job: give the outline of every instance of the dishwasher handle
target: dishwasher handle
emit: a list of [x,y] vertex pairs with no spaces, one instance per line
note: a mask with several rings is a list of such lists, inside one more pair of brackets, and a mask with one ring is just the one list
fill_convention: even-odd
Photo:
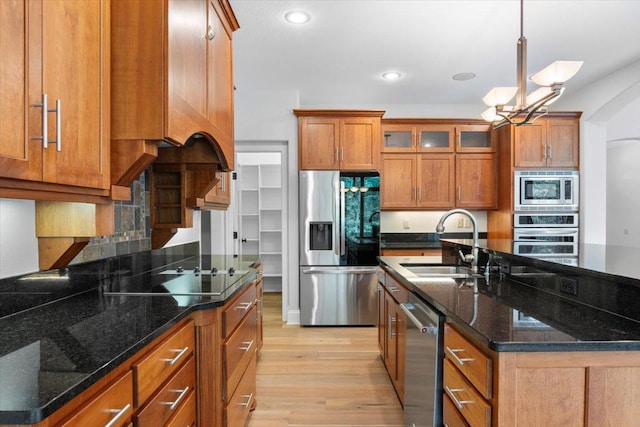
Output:
[[413,314],[412,310],[415,306],[415,304],[407,303],[401,303],[400,307],[402,310],[421,333],[429,335],[438,335],[438,326],[431,324],[424,324]]

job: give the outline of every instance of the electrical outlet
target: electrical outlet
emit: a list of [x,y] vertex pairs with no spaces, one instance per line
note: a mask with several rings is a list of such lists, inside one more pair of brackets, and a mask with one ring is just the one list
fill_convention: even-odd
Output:
[[471,223],[470,219],[466,218],[462,219],[464,220],[464,228],[469,228],[471,227]]
[[403,220],[403,229],[410,229],[410,224],[408,219],[404,219],[406,220]]
[[560,292],[576,296],[578,295],[578,280],[564,277],[558,277],[559,283]]
[[457,227],[459,228],[463,228],[464,226],[464,220],[463,218],[459,218],[457,222]]

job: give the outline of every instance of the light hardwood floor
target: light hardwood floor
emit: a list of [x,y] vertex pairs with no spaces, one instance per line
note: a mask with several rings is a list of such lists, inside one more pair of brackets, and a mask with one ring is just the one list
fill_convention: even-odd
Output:
[[281,319],[281,294],[265,293],[263,314],[264,324],[264,343],[257,365],[257,408],[250,415],[248,427],[321,426],[402,426],[402,409],[380,357],[377,342],[377,329],[373,327],[305,327],[284,325]]

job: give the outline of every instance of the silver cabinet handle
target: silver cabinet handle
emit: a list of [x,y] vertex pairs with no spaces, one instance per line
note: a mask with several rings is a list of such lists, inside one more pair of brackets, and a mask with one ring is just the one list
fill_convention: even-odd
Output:
[[210,41],[214,39],[215,35],[215,32],[212,26],[213,25],[208,25],[207,30],[206,38]]
[[447,345],[446,350],[455,360],[458,364],[463,365],[467,362],[470,362],[476,359],[473,358],[461,358],[456,354],[465,350],[463,349],[452,349],[448,346]]
[[180,389],[176,390],[171,390],[172,392],[179,393],[178,397],[172,402],[162,402],[162,404],[169,406],[169,410],[174,410],[179,404],[183,399],[190,389],[189,386],[188,386],[181,390]]
[[170,351],[175,352],[179,353],[172,359],[161,359],[161,360],[166,362],[171,366],[173,366],[189,349],[188,345],[187,347],[186,347],[182,349],[174,349]]
[[126,406],[121,409],[108,409],[109,414],[110,413],[114,413],[116,415],[103,427],[112,427],[117,423],[119,419],[123,417],[126,412],[128,412],[131,407],[131,405],[130,404],[126,404]]
[[388,287],[390,288],[388,289],[390,293],[400,292],[398,291],[400,290],[396,287],[390,286],[392,287]]
[[447,386],[445,386],[445,391],[450,398],[454,401],[454,403],[458,409],[462,409],[462,407],[466,404],[474,403],[474,401],[470,400],[459,400],[454,394],[465,390],[463,389],[452,389]]
[[246,311],[247,310],[253,305],[253,302],[246,302],[244,303],[238,304],[234,309]]
[[548,160],[552,161],[553,159],[552,145],[550,143],[548,146]]
[[543,160],[546,160],[547,158],[547,144],[543,144]]
[[247,345],[244,347],[240,347],[240,351],[241,350],[245,352],[248,352],[250,348],[251,348],[254,342],[254,340],[252,340],[248,342],[247,341],[241,343]]
[[56,112],[56,138],[54,142],[55,142],[56,146],[56,151],[60,152],[61,150],[61,100],[57,98],[56,102],[56,106],[54,111]]
[[390,315],[389,318],[389,336],[392,337],[396,335],[396,334],[394,331],[394,326],[393,326],[396,321],[395,317]]
[[247,401],[244,403],[239,403],[239,405],[245,407],[249,407],[249,406],[251,402],[253,397],[253,393],[252,393],[248,395],[242,395],[242,397],[247,398]]
[[35,107],[42,107],[42,136],[36,136],[32,138],[38,140],[43,140],[43,148],[48,148],[48,111],[49,113],[48,106],[48,97],[46,93],[42,93],[42,102],[34,104]]

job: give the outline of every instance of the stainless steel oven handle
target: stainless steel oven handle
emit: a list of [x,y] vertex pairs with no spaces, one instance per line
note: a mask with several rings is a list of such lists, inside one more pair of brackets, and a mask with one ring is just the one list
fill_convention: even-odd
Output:
[[338,222],[340,221],[341,191],[342,190],[339,182],[337,183],[334,182],[334,201],[333,199],[334,207],[334,216],[333,220],[334,226],[334,240],[335,238],[334,247],[334,251],[337,256],[341,256],[340,251],[340,225]]
[[344,256],[346,253],[346,235],[345,237],[346,230],[346,226],[345,221],[346,217],[345,196],[345,187],[344,182],[340,181],[340,256]]
[[430,325],[424,324],[418,320],[412,312],[409,307],[414,304],[401,303],[400,307],[402,310],[416,327],[420,330],[421,333],[431,335],[438,335],[438,330],[437,326],[432,324]]
[[529,229],[521,230],[517,230],[517,234],[528,235],[566,235],[577,234],[579,230],[569,230],[565,228],[561,229],[557,229],[543,229],[533,230]]

